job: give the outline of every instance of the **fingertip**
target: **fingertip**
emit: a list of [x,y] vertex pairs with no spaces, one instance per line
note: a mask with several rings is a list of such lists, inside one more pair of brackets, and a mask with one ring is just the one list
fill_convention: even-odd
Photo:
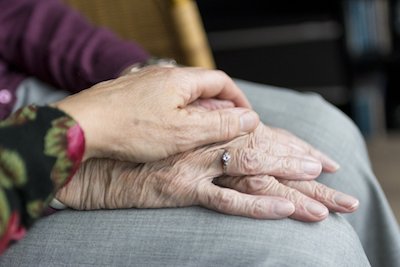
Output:
[[356,203],[355,203],[350,207],[348,207],[348,212],[351,212],[349,213],[356,211],[359,207],[360,203],[358,199],[356,199]]
[[294,204],[290,201],[280,197],[276,197],[270,196],[265,198],[259,199],[256,203],[256,209],[254,217],[262,219],[281,219],[286,218],[290,216],[295,212],[295,208]]
[[251,110],[248,110],[248,111],[241,114],[240,119],[240,128],[241,134],[245,134],[251,132],[255,130],[259,123],[259,117],[257,113]]
[[359,206],[359,200],[351,196],[341,193],[337,193],[334,197],[334,202],[338,205],[342,207],[348,212],[352,212],[356,210]]
[[312,216],[309,216],[311,220],[314,220],[319,221],[324,219],[329,215],[329,211],[327,207],[321,204],[314,201],[308,201],[305,206],[306,211]]
[[295,207],[293,203],[287,200],[283,199],[279,200],[275,200],[275,201],[273,204],[273,211],[277,218],[284,218],[288,217],[294,213],[295,211]]
[[330,173],[334,173],[339,171],[341,167],[340,166],[334,167],[324,164],[323,165],[323,172]]
[[324,155],[322,159],[322,162],[324,171],[332,173],[336,172],[340,169],[340,165],[338,163],[327,156]]

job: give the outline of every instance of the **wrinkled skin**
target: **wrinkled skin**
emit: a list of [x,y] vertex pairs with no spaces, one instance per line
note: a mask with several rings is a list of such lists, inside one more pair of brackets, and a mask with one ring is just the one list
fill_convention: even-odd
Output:
[[[291,134],[283,130],[270,128],[260,123],[254,132],[227,142],[202,147],[175,155],[161,161],[139,164],[106,159],[92,159],[83,164],[69,184],[56,193],[56,197],[68,206],[80,210],[103,209],[180,207],[198,205],[224,213],[263,219],[276,219],[288,217],[304,221],[318,221],[328,217],[328,210],[340,212],[354,212],[358,206],[358,200],[329,188],[313,180],[320,175],[321,171],[334,172],[340,167],[325,155]],[[232,156],[225,174],[222,169],[221,156],[226,149]]]

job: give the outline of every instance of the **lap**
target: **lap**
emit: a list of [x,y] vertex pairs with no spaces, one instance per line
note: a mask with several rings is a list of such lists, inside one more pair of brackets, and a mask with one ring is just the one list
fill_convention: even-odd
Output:
[[288,219],[276,221],[257,220],[240,217],[224,215],[197,207],[174,209],[94,211],[89,212],[63,211],[39,221],[31,230],[25,240],[15,245],[0,258],[0,266],[296,266],[368,266],[368,262],[357,236],[351,227],[341,216],[333,215],[323,222],[309,224]]
[[[376,228],[368,232],[368,219],[377,214],[376,225],[382,215],[387,219],[389,211],[371,170],[363,141],[354,124],[339,111],[327,103],[317,95],[296,93],[292,91],[254,84],[242,81],[236,81],[245,92],[263,121],[270,125],[287,129],[330,155],[342,165],[341,171],[333,175],[322,175],[320,181],[348,193],[353,194],[362,200],[360,212],[346,217],[332,214],[324,222],[308,224],[291,220],[265,221],[223,215],[199,208],[148,210],[96,211],[90,212],[64,211],[39,221],[28,234],[27,238],[14,246],[0,259],[0,265],[13,266],[51,266],[55,265],[76,266],[113,266],[135,265],[139,266],[168,265],[241,266],[245,265],[268,266],[322,266],[368,266],[363,249],[358,241],[360,237],[365,249],[372,251],[377,249],[369,244],[376,241],[375,237],[368,238],[366,235],[377,233]],[[369,202],[377,201],[376,196],[380,197],[377,202],[383,202],[382,212],[375,211],[371,213],[371,209],[377,207],[376,203],[369,207]],[[34,82],[27,85],[40,90],[40,84]],[[392,230],[385,234],[393,233],[393,222],[388,221]]]

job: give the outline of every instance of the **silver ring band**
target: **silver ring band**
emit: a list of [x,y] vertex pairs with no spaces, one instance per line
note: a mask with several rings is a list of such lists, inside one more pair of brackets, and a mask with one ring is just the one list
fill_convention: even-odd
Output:
[[226,174],[228,165],[230,160],[231,160],[231,156],[228,151],[224,151],[223,155],[222,153],[221,162],[222,160],[223,173]]

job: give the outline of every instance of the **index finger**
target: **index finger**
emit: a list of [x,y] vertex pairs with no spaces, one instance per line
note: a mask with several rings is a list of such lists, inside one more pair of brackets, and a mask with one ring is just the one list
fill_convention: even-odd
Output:
[[277,128],[271,128],[274,133],[275,131],[275,136],[278,141],[288,144],[294,148],[302,150],[306,152],[313,157],[321,161],[323,166],[323,170],[327,172],[333,172],[337,171],[341,166],[335,161],[303,140],[291,133],[283,129]]

